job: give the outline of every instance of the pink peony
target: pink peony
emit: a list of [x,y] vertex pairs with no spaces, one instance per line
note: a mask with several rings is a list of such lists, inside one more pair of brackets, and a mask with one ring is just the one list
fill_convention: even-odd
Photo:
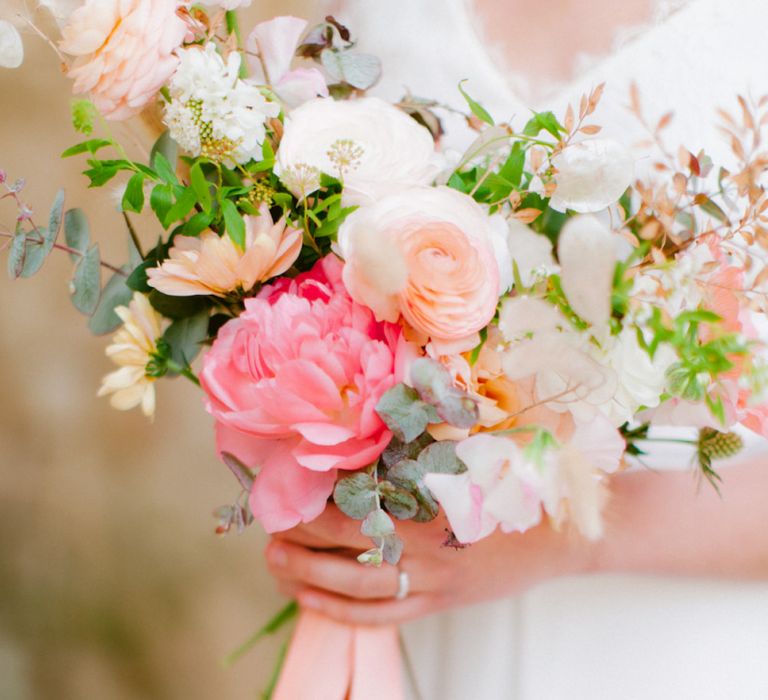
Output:
[[61,50],[77,58],[68,75],[74,79],[74,91],[78,94],[88,93],[98,109],[107,119],[124,120],[140,112],[152,99],[173,73],[179,61],[173,51],[182,44],[187,31],[186,23],[175,13],[180,3],[171,0],[87,0],[80,8],[73,12],[62,32]]
[[207,408],[217,421],[217,447],[220,452],[230,452],[259,471],[250,499],[251,511],[270,533],[316,518],[323,510],[334,485],[337,470],[355,470],[375,462],[392,436],[374,410],[379,398],[396,382],[396,354],[406,346],[398,326],[375,321],[371,311],[351,300],[341,281],[342,263],[333,255],[318,262],[310,273],[264,288],[257,298],[247,299],[244,314],[224,325],[205,359],[200,378],[208,397]]

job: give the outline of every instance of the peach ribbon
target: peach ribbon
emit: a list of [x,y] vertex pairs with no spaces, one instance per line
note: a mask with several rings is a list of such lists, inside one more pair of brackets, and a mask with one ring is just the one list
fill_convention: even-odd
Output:
[[311,610],[302,610],[287,654],[282,672],[272,700],[403,700],[404,696],[397,626],[352,626],[337,622]]

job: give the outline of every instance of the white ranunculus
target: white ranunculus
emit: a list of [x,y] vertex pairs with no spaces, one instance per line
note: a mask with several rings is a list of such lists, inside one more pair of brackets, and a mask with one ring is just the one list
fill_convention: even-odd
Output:
[[568,209],[581,213],[590,213],[597,212],[616,202],[631,184],[634,174],[634,162],[630,153],[621,143],[608,139],[592,139],[570,145],[552,158],[551,163],[556,169],[555,180],[557,188],[550,201],[551,207],[561,212]]
[[672,348],[662,343],[657,349],[652,359],[646,350],[640,346],[635,329],[630,327],[622,330],[620,334],[609,340],[607,350],[597,351],[598,359],[615,371],[618,386],[612,399],[601,406],[601,410],[615,425],[619,425],[633,418],[641,407],[652,408],[657,407],[666,388],[666,371],[677,358]]
[[15,26],[9,22],[4,20],[0,20],[0,67],[7,68],[17,68],[23,63],[24,55],[24,50],[21,37]]
[[319,171],[344,180],[344,204],[360,204],[373,201],[397,189],[430,184],[440,170],[440,161],[430,132],[396,107],[378,98],[368,97],[355,100],[338,101],[328,98],[319,98],[305,103],[291,112],[286,119],[284,134],[278,150],[275,171],[287,187],[298,197],[304,197],[311,192],[297,173],[310,170]]
[[563,290],[570,305],[577,314],[590,323],[599,331],[603,329],[609,320],[611,309],[611,297],[616,261],[615,247],[612,234],[602,223],[592,216],[577,216],[568,221],[561,232],[558,241],[558,256],[561,266],[561,280]]

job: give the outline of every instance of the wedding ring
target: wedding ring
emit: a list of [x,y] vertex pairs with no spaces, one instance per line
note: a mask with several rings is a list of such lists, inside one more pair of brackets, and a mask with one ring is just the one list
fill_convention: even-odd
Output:
[[404,600],[408,596],[410,589],[410,579],[408,573],[398,569],[398,587],[395,596],[395,600]]

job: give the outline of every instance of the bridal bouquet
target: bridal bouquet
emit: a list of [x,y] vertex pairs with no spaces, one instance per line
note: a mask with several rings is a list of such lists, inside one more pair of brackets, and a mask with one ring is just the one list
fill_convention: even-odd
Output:
[[[348,29],[332,18],[311,30],[298,18],[281,17],[259,24],[243,39],[232,0],[201,5],[153,0],[85,0],[68,15],[57,48],[80,97],[73,104],[73,126],[87,138],[63,154],[88,158],[85,174],[94,188],[120,180],[121,206],[130,234],[130,259],[119,266],[103,262],[81,210],[66,211],[60,194],[45,225],[37,222],[22,198],[23,182],[2,178],[6,196],[18,204],[16,227],[5,231],[11,277],[30,277],[54,248],[66,250],[75,261],[71,298],[96,334],[116,332],[106,354],[120,367],[104,378],[101,390],[119,410],[137,407],[152,416],[157,379],[182,375],[199,384],[216,425],[217,452],[242,485],[242,496],[218,511],[220,533],[258,521],[271,533],[313,520],[333,501],[372,541],[358,559],[366,565],[397,564],[402,552],[398,520],[432,521],[442,508],[451,527],[445,544],[463,547],[496,531],[522,532],[547,518],[556,528],[570,523],[588,538],[601,537],[606,476],[641,458],[651,425],[696,426],[690,448],[701,473],[717,486],[712,460],[733,454],[742,446],[736,424],[768,436],[767,358],[757,327],[765,308],[768,201],[761,182],[768,160],[760,140],[768,103],[739,100],[740,116],[721,115],[738,167],[717,168],[706,154],[667,148],[661,136],[672,115],[648,127],[655,166],[641,179],[627,147],[601,136],[593,119],[603,89],[598,86],[562,115],[535,112],[523,123],[499,123],[459,84],[473,141],[463,153],[442,147],[444,105],[408,94],[397,105],[364,94],[381,73],[377,58],[356,51]],[[165,128],[146,163],[129,157],[108,126],[156,108]],[[150,209],[162,233],[153,248],[143,249],[129,217]],[[6,26],[0,54],[12,65],[20,47]],[[644,120],[637,94],[631,108]]]

